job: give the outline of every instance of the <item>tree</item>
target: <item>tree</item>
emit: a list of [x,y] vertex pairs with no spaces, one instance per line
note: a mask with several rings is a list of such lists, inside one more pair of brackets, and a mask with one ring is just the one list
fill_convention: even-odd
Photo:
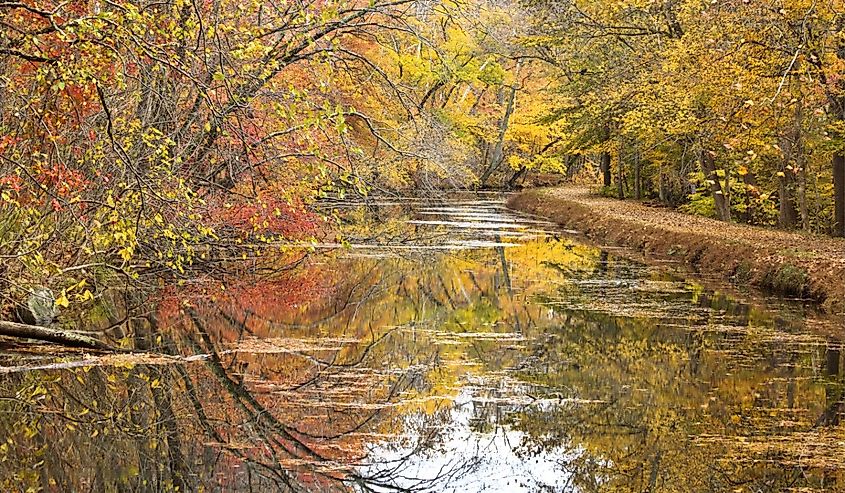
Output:
[[[651,194],[666,200],[680,195],[689,209],[725,220],[737,219],[792,228],[800,222],[802,228],[838,232],[842,188],[841,151],[841,77],[841,14],[832,5],[803,2],[719,2],[704,6],[695,2],[675,1],[643,3],[625,0],[577,1],[563,2],[523,1],[536,19],[532,34],[524,40],[536,58],[546,62],[558,72],[561,83],[553,88],[557,101],[547,118],[565,130],[556,152],[596,155],[606,188],[617,175],[617,195],[623,195],[633,179]],[[619,166],[637,161],[639,172],[625,174]],[[622,136],[626,147],[613,145]],[[668,189],[668,183],[676,184],[674,194]],[[822,200],[807,200],[811,194]]]
[[248,4],[219,0],[196,5],[186,2],[45,2],[0,4],[5,24],[0,35],[3,107],[0,118],[0,255],[4,260],[2,291],[4,309],[10,307],[29,286],[48,285],[65,294],[59,300],[89,304],[101,294],[91,286],[127,282],[141,288],[162,277],[183,278],[214,270],[230,255],[256,257],[270,245],[315,234],[320,224],[305,208],[316,195],[359,186],[353,169],[364,149],[388,142],[367,115],[355,109],[362,100],[347,82],[384,74],[372,60],[356,52],[360,39],[403,30],[417,9],[412,0],[302,2],[281,8],[260,1]]

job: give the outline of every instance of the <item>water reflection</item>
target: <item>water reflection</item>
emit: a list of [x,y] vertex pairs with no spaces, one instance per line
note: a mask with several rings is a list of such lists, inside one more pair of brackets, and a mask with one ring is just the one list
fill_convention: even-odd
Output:
[[4,356],[0,379],[0,417],[7,440],[0,447],[0,486],[6,491],[722,491],[826,490],[841,487],[845,441],[840,425],[843,395],[840,343],[818,336],[818,326],[835,325],[795,306],[762,308],[552,233],[552,225],[504,211],[498,199],[429,202],[396,202],[344,208],[348,237],[356,247],[302,255],[295,268],[264,276],[253,271],[226,282],[205,282],[164,292],[150,311],[124,321],[112,316],[113,336],[148,354],[93,356],[72,352],[45,357],[37,348],[17,349]]

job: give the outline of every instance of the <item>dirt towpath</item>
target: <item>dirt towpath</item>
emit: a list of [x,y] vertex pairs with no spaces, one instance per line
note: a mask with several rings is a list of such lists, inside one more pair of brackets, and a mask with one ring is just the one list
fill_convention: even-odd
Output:
[[595,196],[584,186],[526,190],[510,198],[508,205],[515,209],[545,217],[565,227],[577,230],[595,241],[636,249],[650,256],[680,258],[701,272],[720,275],[739,285],[752,285],[777,294],[806,297],[816,300],[830,313],[841,313],[845,308],[845,240],[797,232],[790,232],[739,224],[728,224],[715,220],[676,212],[669,209],[652,207],[633,201],[623,201]]

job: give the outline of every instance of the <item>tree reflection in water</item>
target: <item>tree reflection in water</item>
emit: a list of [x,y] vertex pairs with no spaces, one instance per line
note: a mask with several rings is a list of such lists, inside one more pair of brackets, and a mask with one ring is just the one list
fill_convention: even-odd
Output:
[[[831,323],[793,307],[760,308],[578,243],[534,231],[539,226],[503,212],[494,202],[453,203],[423,211],[422,218],[439,224],[407,224],[398,213],[382,210],[378,225],[359,222],[356,232],[363,237],[389,230],[393,247],[311,254],[291,270],[264,279],[254,273],[226,283],[210,282],[167,292],[156,301],[128,299],[124,306],[151,304],[155,309],[108,321],[127,342],[145,354],[92,356],[69,352],[44,356],[44,347],[17,348],[5,357],[0,384],[0,417],[7,439],[0,447],[0,484],[4,491],[615,491],[825,490],[842,487],[843,446],[841,344],[813,334],[808,328]],[[493,217],[521,228],[467,230],[465,223]]]

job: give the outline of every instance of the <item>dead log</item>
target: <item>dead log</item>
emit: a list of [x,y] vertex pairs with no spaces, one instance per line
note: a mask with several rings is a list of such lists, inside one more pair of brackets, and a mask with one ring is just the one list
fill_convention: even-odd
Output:
[[97,339],[77,332],[56,329],[7,321],[0,321],[0,336],[5,336],[17,338],[26,338],[55,343],[70,347],[100,350],[105,351],[120,351],[120,348],[116,348]]

